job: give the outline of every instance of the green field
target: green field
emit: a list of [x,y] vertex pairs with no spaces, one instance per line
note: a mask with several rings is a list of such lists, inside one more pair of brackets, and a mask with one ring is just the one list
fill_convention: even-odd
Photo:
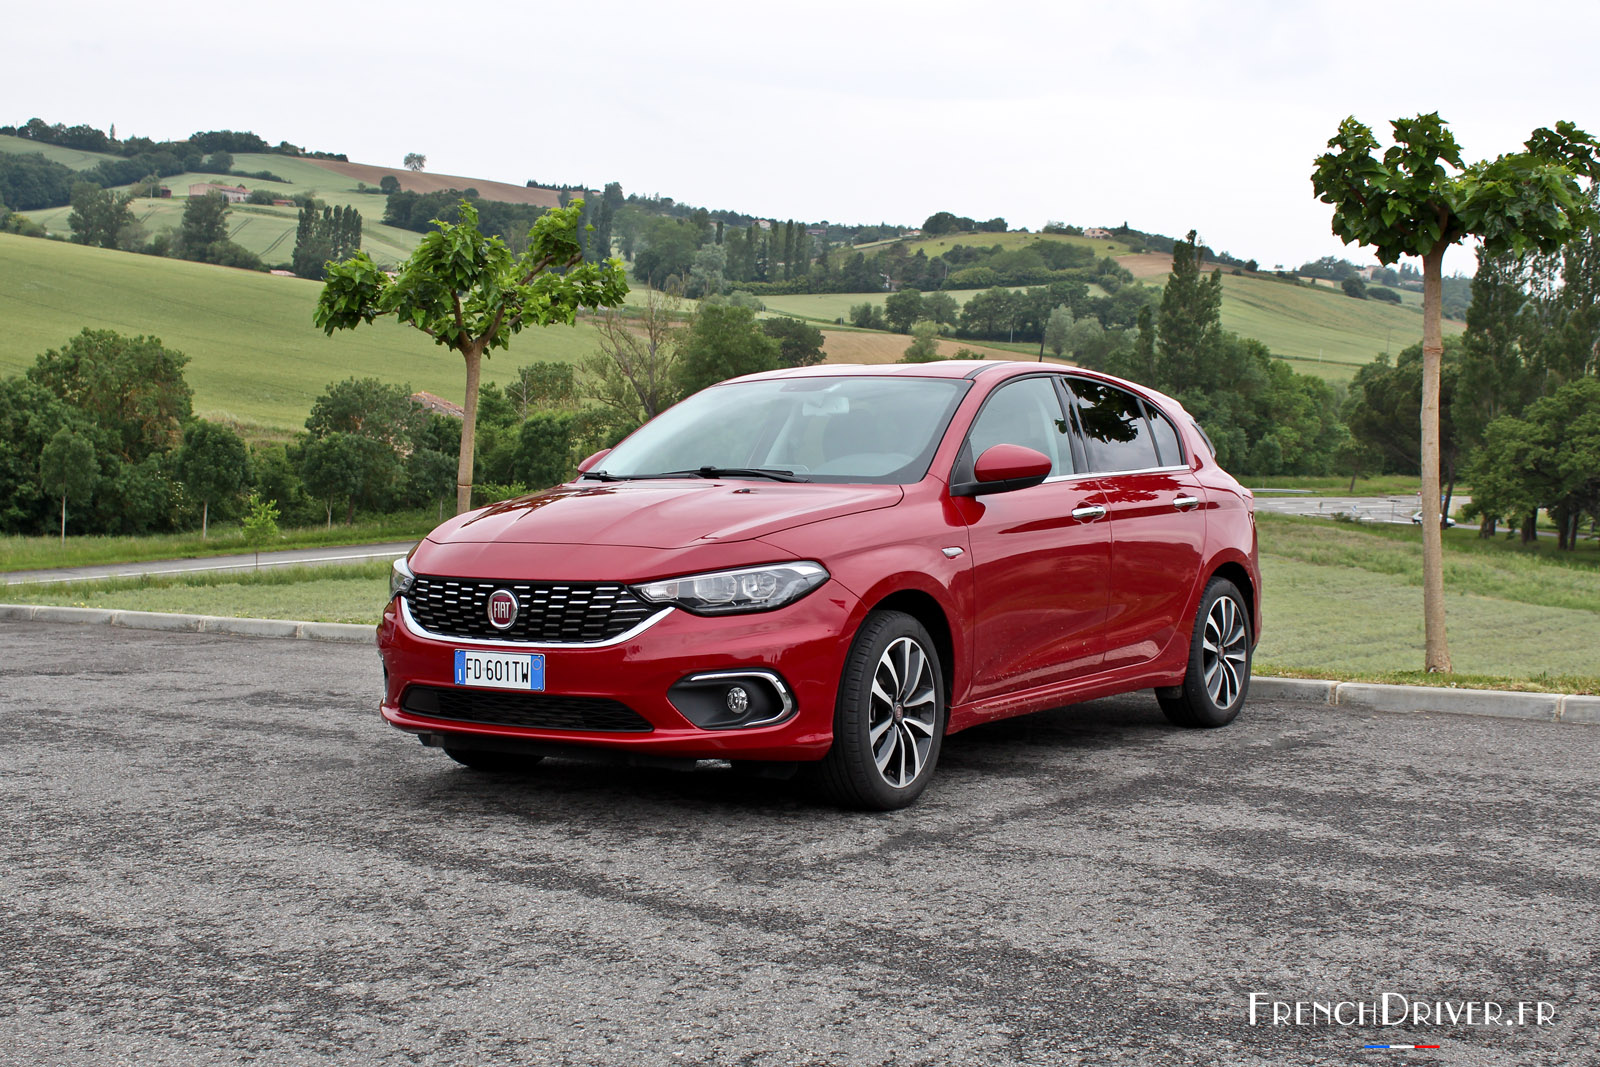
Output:
[[[865,303],[882,307],[890,294],[886,292],[870,293],[836,293],[780,295],[759,297],[769,312],[775,312],[831,325],[841,319],[848,321],[850,308]],[[947,290],[943,292],[954,298],[958,305],[964,305],[972,296],[986,290],[975,289],[971,290]]]
[[[906,245],[909,254],[914,255],[920,250],[930,257],[942,254],[957,245],[990,249],[997,245],[1008,251],[1023,247],[1039,239],[1091,248],[1098,257],[1126,255],[1130,251],[1127,241],[1096,239],[1060,234],[1026,233],[1013,231],[1002,233],[981,232],[948,234],[935,237],[908,239]],[[868,251],[895,243],[891,240],[856,246],[856,249]]]
[[[179,228],[190,184],[213,182],[267,188],[283,200],[301,193],[313,195],[331,205],[353,204],[363,217],[363,247],[379,264],[390,265],[404,260],[420,241],[420,233],[381,224],[387,203],[384,194],[356,192],[356,182],[301,158],[268,154],[236,154],[234,170],[248,172],[267,170],[286,180],[282,183],[193,172],[172,175],[161,180],[175,194],[170,199],[138,198],[130,206],[148,235]],[[240,204],[230,207],[229,237],[270,264],[287,263],[293,253],[298,208]],[[52,233],[69,234],[69,206],[24,212]],[[66,166],[91,167],[107,156],[56,148]],[[0,138],[25,145],[33,144],[13,138]],[[0,150],[14,150],[13,146],[0,145]]]
[[[1222,327],[1263,342],[1277,355],[1290,361],[1296,370],[1332,380],[1348,381],[1357,369],[1387,350],[1392,355],[1421,340],[1422,318],[1419,305],[1353,299],[1336,290],[1323,287],[1299,286],[1266,278],[1223,274]],[[1447,319],[1444,324],[1445,335],[1463,332],[1464,323]]]
[[23,154],[41,154],[47,159],[78,170],[93,168],[103,161],[121,159],[118,156],[50,145],[8,135],[0,135],[0,152]]
[[[233,421],[273,434],[300,430],[315,397],[331,382],[353,376],[374,376],[459,401],[465,384],[461,359],[417,332],[387,321],[327,337],[311,323],[320,283],[298,279],[0,234],[0,323],[0,375],[21,373],[46,349],[57,347],[85,327],[156,336],[191,359],[184,372],[195,393],[195,412],[208,418]],[[485,361],[484,381],[509,381],[520,365],[542,360],[578,358],[594,350],[594,329],[583,325],[523,331],[507,350]]]

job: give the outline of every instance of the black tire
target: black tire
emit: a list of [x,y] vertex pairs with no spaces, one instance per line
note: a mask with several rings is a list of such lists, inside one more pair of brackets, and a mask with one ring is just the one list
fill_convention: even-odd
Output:
[[1191,639],[1188,667],[1182,685],[1171,690],[1157,690],[1158,700],[1166,717],[1176,725],[1193,728],[1217,728],[1228,724],[1236,717],[1248,694],[1253,648],[1249,607],[1239,589],[1226,578],[1212,577],[1199,603]]
[[836,707],[832,748],[814,771],[815,781],[828,799],[848,807],[885,811],[908,806],[924,791],[938,761],[947,715],[944,681],[936,646],[923,626],[913,616],[886,610],[869,616],[855,637],[842,674]]
[[444,753],[457,763],[472,770],[489,773],[508,774],[523,772],[529,769],[544,757],[536,754],[521,754],[488,750],[443,748]]

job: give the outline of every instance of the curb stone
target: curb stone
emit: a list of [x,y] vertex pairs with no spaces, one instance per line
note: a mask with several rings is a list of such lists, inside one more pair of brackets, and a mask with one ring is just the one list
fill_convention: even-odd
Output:
[[[1600,726],[1600,697],[1541,693],[1395,685],[1257,676],[1250,680],[1250,696],[1390,713],[1431,712]],[[0,621],[28,621],[109,625],[156,631],[212,633],[239,636],[295,639],[350,644],[376,644],[376,629],[373,625],[224,617],[22,604],[0,604]]]
[[0,604],[0,621],[24,621],[107,624],[126,628],[172,632],[195,632],[258,637],[301,639],[327,642],[376,644],[376,629],[374,625],[224,617],[40,605]]

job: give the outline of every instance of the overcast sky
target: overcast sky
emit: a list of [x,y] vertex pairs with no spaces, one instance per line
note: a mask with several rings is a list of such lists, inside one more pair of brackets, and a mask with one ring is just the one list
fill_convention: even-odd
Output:
[[[35,117],[163,139],[228,127],[397,168],[406,152],[426,153],[429,170],[511,182],[604,184],[778,218],[916,224],[939,209],[1036,229],[1052,218],[1080,225],[1130,225],[1177,236],[1194,227],[1208,244],[1272,267],[1335,253],[1367,261],[1329,234],[1329,209],[1311,196],[1311,162],[1349,113],[1388,135],[1387,119],[1437,109],[1452,126],[1470,161],[1517,148],[1533,129],[1565,118],[1600,134],[1600,3],[1580,2],[1335,3],[1123,0],[974,3],[809,0],[805,5],[689,1],[684,3],[344,3],[177,4],[69,1],[8,11],[0,125]],[[1456,251],[1445,269],[1471,272],[1471,254]]]

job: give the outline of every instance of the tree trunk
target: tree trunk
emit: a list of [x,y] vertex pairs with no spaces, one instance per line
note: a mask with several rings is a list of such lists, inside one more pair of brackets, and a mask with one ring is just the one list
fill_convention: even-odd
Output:
[[1530,544],[1537,541],[1537,510],[1525,516],[1522,523],[1520,534],[1520,543],[1525,544]]
[[478,405],[478,397],[483,346],[479,343],[468,347],[462,353],[466,363],[466,385],[463,420],[457,475],[457,515],[471,509],[471,502],[475,444],[475,428]]
[[1443,345],[1442,336],[1442,260],[1446,245],[1441,241],[1423,258],[1424,278],[1423,304],[1424,322],[1421,418],[1421,491],[1425,649],[1425,671],[1450,673],[1451,665],[1446,635],[1442,556],[1440,453],[1440,404]]
[[208,501],[203,501],[202,539],[206,540],[208,531],[208,509],[209,505]]
[[66,502],[67,498],[64,493],[61,499],[60,543],[64,547],[66,512]]

